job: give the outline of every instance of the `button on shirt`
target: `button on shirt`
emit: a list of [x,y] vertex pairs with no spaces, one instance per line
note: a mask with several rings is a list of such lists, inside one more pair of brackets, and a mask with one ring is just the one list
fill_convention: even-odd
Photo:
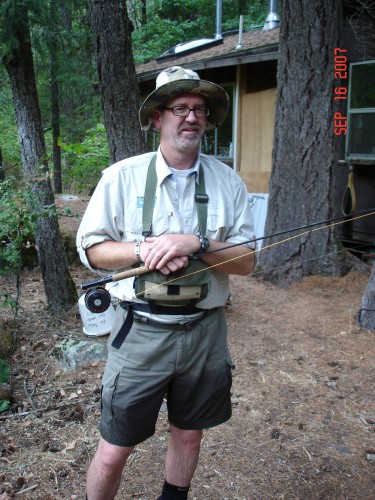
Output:
[[[195,202],[195,189],[199,174],[198,168],[200,163],[204,170],[206,192],[208,196],[208,205],[206,237],[231,244],[243,243],[253,250],[256,244],[244,242],[254,239],[252,218],[245,185],[237,174],[229,167],[213,157],[200,154],[191,172],[187,177],[185,188],[179,197],[177,189],[177,181],[159,149],[156,162],[157,184],[152,224],[152,235],[157,236],[168,233],[179,234],[191,233],[199,235],[199,227]],[[106,241],[133,242],[142,240],[142,214],[146,177],[149,164],[155,153],[148,153],[123,160],[104,170],[102,177],[90,201],[77,234],[77,247],[81,260],[85,266],[99,274],[109,274],[108,270],[94,269],[89,264],[85,250],[91,246]],[[227,274],[220,272],[220,265],[211,270],[211,280],[207,297],[195,306],[200,308],[209,309],[225,305],[229,292],[229,279]],[[136,297],[133,287],[134,277],[107,285],[111,294],[122,300],[141,301]],[[118,268],[111,272],[120,272]]]

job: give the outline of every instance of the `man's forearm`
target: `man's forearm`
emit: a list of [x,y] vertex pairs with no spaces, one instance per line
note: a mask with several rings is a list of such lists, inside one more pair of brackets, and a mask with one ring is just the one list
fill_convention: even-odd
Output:
[[210,253],[211,251],[220,249],[228,246],[228,243],[210,240],[210,244],[209,251],[201,256],[201,260],[210,266],[215,266],[215,269],[228,274],[233,274],[245,276],[251,273],[256,263],[255,252],[244,245],[237,246],[220,251]]
[[86,253],[91,266],[94,268],[108,270],[110,271],[127,267],[134,265],[137,261],[135,250],[135,242],[125,242],[105,241],[105,242],[94,245],[86,250]]

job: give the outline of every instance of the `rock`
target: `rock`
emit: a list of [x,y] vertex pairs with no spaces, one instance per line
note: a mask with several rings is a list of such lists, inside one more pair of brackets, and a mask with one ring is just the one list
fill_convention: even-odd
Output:
[[89,365],[95,362],[102,361],[105,359],[107,354],[106,343],[94,341],[95,340],[81,340],[69,338],[61,341],[52,350],[50,355],[59,366],[61,368],[66,371],[73,371],[83,366]]
[[327,386],[332,389],[336,389],[337,387],[337,383],[334,381],[329,381],[328,383],[327,381]]

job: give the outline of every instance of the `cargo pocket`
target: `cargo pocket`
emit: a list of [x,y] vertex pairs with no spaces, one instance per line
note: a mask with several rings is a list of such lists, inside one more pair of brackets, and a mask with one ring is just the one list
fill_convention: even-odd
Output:
[[119,374],[118,370],[111,373],[104,373],[102,386],[101,391],[101,418],[104,423],[108,424],[112,421],[113,417],[113,413],[114,401],[116,395],[116,391]]

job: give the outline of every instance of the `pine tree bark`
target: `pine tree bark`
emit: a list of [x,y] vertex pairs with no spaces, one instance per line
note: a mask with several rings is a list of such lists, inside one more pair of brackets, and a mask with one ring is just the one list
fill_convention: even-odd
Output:
[[[334,173],[338,159],[336,155],[337,139],[333,131],[334,49],[339,46],[343,20],[341,0],[284,0],[282,4],[280,35],[275,127],[273,150],[273,164],[269,190],[270,194],[265,235],[335,217]],[[290,283],[309,275],[343,275],[349,270],[345,252],[337,253],[342,249],[336,228],[325,228],[313,231],[278,245],[267,247],[276,243],[276,239],[267,240],[259,256],[259,267],[267,279],[281,285]]]
[[57,24],[55,21],[56,16],[59,11],[56,0],[51,0],[50,8],[51,12],[51,17],[53,24],[53,31],[50,35],[49,52],[50,50],[50,74],[51,82],[50,86],[51,90],[51,116],[53,164],[53,170],[54,190],[55,194],[62,193],[63,186],[62,183],[61,158],[60,135],[60,112],[59,97],[58,68],[58,47],[56,38],[57,36]]
[[[3,62],[9,75],[12,89],[25,180],[31,188],[41,212],[44,207],[54,205],[54,200],[46,158],[46,151],[35,78],[27,13],[25,9],[7,22],[13,23],[13,33],[16,39],[7,55],[3,58]],[[48,217],[40,216],[37,221],[36,242],[48,305],[53,312],[69,309],[77,301],[77,292],[73,281],[70,276],[62,238],[59,229],[57,216],[54,211]]]
[[135,69],[131,41],[132,25],[128,16],[125,0],[91,0],[89,5],[91,26],[96,38],[96,52],[100,91],[104,115],[104,119],[110,150],[110,163],[141,153],[145,151],[145,140],[139,124],[138,113],[140,105],[140,98]]
[[358,312],[358,321],[361,326],[369,330],[375,331],[375,263],[374,263],[368,284],[362,297],[360,308]]

